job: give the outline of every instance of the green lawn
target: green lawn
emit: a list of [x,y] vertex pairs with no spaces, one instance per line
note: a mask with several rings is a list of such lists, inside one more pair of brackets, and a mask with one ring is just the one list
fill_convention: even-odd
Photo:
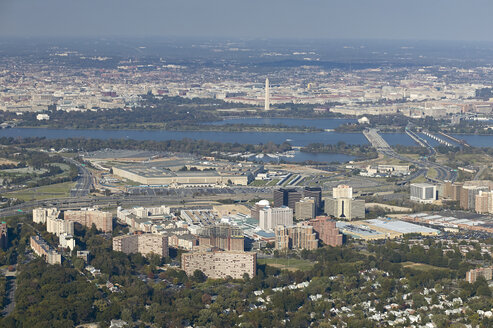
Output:
[[18,191],[7,193],[3,195],[4,197],[15,198],[26,201],[35,200],[40,200],[54,198],[66,197],[70,196],[70,190],[75,186],[75,182],[67,182],[56,184],[43,186],[35,188],[26,189]]
[[438,173],[436,169],[432,168],[428,170],[427,175],[430,178],[436,178],[438,175]]
[[274,186],[281,180],[279,179],[273,179],[266,185],[269,186]]
[[258,259],[257,262],[258,264],[263,265],[265,264],[274,267],[281,269],[287,269],[285,270],[295,271],[299,270],[303,271],[307,271],[311,269],[315,263],[307,260],[299,259],[274,258],[269,258],[267,259]]
[[270,181],[268,180],[255,180],[250,183],[250,186],[263,186],[267,185]]

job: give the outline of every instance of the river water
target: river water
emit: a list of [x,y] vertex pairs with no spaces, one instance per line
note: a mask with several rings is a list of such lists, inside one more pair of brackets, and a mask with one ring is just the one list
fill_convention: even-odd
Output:
[[[247,144],[264,144],[270,142],[278,144],[288,142],[294,146],[305,146],[311,143],[335,144],[342,141],[348,144],[368,144],[367,139],[360,133],[316,132],[228,132],[206,131],[176,131],[154,130],[121,130],[73,129],[19,128],[11,128],[9,129],[0,129],[0,137],[45,137],[51,139],[77,137],[104,139],[126,139],[163,141],[168,140],[180,140],[186,138],[208,140],[218,142],[235,142]],[[291,126],[306,126],[327,129],[333,129],[338,126],[349,122],[353,123],[356,120],[340,119],[317,119],[267,118],[242,118],[210,123],[208,124],[233,124],[237,123],[252,124],[264,124],[269,125],[281,124]],[[343,162],[353,159],[353,157],[339,154],[312,154],[297,152],[295,158],[287,158],[287,160],[299,162],[309,160],[325,162]],[[463,139],[473,146],[488,147],[493,147],[493,136],[465,135],[455,135],[455,137]],[[416,145],[413,140],[404,133],[382,133],[383,138],[391,145]],[[436,142],[430,139],[430,145],[435,146]],[[273,162],[279,160],[274,158]]]

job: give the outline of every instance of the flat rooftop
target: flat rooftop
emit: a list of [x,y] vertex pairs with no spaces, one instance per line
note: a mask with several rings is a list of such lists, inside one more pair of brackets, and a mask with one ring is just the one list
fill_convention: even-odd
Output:
[[403,234],[414,233],[434,233],[438,234],[439,230],[434,229],[419,225],[403,221],[392,219],[372,219],[364,221],[368,222],[370,225],[381,228],[398,232]]

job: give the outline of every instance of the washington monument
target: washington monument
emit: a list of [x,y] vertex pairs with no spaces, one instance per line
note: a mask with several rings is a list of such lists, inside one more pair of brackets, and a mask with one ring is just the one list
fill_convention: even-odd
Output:
[[269,84],[269,80],[270,79],[266,78],[265,85],[265,110],[270,110],[270,95]]

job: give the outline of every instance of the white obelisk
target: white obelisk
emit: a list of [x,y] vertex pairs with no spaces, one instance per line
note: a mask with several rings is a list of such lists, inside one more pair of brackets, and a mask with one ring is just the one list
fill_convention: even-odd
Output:
[[269,80],[270,79],[266,78],[265,85],[265,110],[270,110],[270,95],[269,84]]

